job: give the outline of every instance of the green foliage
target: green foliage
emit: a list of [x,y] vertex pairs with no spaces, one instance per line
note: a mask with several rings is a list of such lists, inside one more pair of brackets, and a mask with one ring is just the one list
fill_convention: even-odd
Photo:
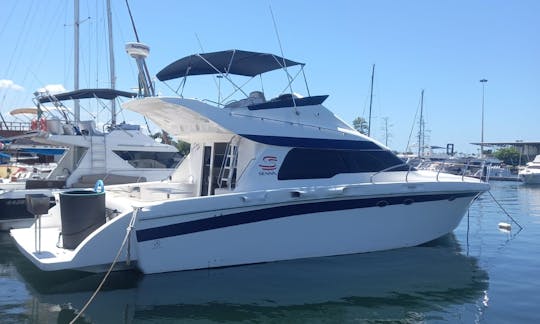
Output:
[[168,133],[164,132],[159,132],[152,135],[150,136],[155,139],[160,138],[161,138],[163,143],[175,146],[182,155],[186,155],[189,154],[190,148],[190,144],[182,141],[174,141],[170,135]]
[[368,125],[367,121],[363,118],[361,117],[357,117],[357,118],[353,120],[353,127],[359,132],[363,134],[367,135],[368,131]]
[[520,152],[514,147],[510,147],[506,148],[502,148],[498,150],[493,153],[493,156],[502,161],[506,164],[515,166],[518,165],[520,157]]
[[190,150],[190,144],[186,142],[180,141],[177,142],[173,141],[173,143],[179,151],[181,154],[185,155],[189,154]]

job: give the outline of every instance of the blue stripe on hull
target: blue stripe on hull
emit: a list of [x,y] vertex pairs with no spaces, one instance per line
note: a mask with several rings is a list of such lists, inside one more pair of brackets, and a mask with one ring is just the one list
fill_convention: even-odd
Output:
[[446,200],[452,200],[456,198],[477,196],[478,192],[467,192],[469,193],[449,194],[386,197],[332,201],[298,204],[293,204],[224,215],[152,228],[140,230],[136,231],[137,241],[141,242],[217,229],[221,228],[270,220],[306,214],[375,207],[377,206],[381,207],[389,205],[409,204],[413,203]]
[[311,148],[328,149],[338,149],[361,150],[382,150],[382,148],[376,144],[370,141],[360,140],[341,140],[309,138],[290,137],[278,136],[255,135],[251,134],[238,134],[241,136],[256,142],[269,145],[291,147]]

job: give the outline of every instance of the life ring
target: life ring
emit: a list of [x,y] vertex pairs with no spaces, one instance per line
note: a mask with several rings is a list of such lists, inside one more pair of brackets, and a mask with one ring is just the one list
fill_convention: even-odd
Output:
[[41,118],[39,121],[39,129],[43,131],[47,131],[47,127],[46,120],[45,118]]
[[38,123],[36,119],[32,119],[31,124],[31,130],[37,130],[38,128]]
[[104,184],[102,180],[100,179],[96,181],[94,188],[94,192],[99,193],[103,193],[105,191],[104,186]]

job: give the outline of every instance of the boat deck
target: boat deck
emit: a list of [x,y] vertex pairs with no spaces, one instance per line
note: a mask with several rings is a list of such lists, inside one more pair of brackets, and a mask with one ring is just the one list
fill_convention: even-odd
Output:
[[76,255],[75,250],[70,250],[59,247],[61,243],[60,228],[41,228],[41,247],[38,252],[36,249],[36,240],[35,231],[24,228],[21,229],[14,229],[10,231],[11,237],[17,242],[17,246],[21,252],[25,255],[37,266],[43,270],[49,271],[63,269],[62,264],[66,264],[73,260],[73,257]]

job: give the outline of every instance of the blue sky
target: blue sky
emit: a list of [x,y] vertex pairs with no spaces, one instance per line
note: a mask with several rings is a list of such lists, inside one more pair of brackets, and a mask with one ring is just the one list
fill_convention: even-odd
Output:
[[[383,120],[387,118],[390,129],[389,147],[399,151],[405,150],[418,108],[421,89],[425,90],[424,111],[429,144],[443,146],[453,142],[459,152],[476,153],[478,148],[468,143],[480,141],[481,131],[482,78],[488,79],[485,89],[484,141],[540,141],[538,126],[540,115],[540,1],[459,0],[455,1],[291,1],[280,0],[266,1],[199,1],[129,0],[141,40],[152,48],[148,62],[152,74],[181,57],[204,50],[208,52],[234,48],[280,54],[280,48],[273,25],[270,6],[273,10],[285,58],[307,63],[305,70],[311,95],[328,94],[327,107],[350,124],[358,115],[367,118],[372,64],[376,64],[372,116],[372,136],[384,143]],[[57,84],[68,90],[73,89],[73,0],[3,0],[0,15],[0,39],[3,45],[0,55],[0,110],[7,120],[11,109],[32,105],[32,94],[36,89]],[[107,87],[109,81],[104,0],[81,0],[81,68],[80,87]],[[129,89],[135,86],[136,67],[124,50],[124,43],[135,40],[124,0],[113,0],[113,23],[118,89]],[[195,84],[185,90],[184,95],[216,99],[216,90],[209,79],[208,88]],[[125,111],[119,118],[131,122],[141,122],[140,117]],[[171,94],[167,87],[158,82],[157,87],[161,94]],[[304,86],[295,87],[293,91],[306,94]],[[102,112],[97,114],[98,122],[107,116]]]

